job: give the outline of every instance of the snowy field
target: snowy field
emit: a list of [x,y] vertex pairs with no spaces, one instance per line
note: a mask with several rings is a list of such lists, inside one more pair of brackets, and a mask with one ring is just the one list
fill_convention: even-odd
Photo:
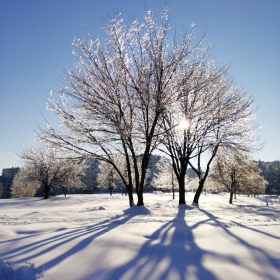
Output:
[[128,198],[114,193],[112,197],[107,194],[57,196],[46,200],[38,198],[0,200],[0,279],[27,280],[25,279],[69,280],[104,279],[108,280],[125,279],[150,279],[154,280],[159,279],[202,279],[211,280],[218,279],[235,280],[242,279],[249,280],[280,279],[280,202],[275,200],[267,206],[263,198],[238,196],[233,205],[228,204],[229,195],[201,195],[199,210],[191,205],[193,194],[188,193],[186,197],[187,205],[178,207],[178,195],[174,201],[170,194],[144,194],[145,206],[128,208]]

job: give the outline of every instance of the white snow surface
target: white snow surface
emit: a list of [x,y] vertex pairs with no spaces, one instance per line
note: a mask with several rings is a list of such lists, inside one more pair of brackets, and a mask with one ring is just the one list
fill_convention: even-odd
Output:
[[56,280],[83,280],[90,279],[107,280],[126,279],[141,280],[145,279],[160,280],[202,279],[211,280],[217,279],[280,280],[280,202],[275,200],[267,206],[264,197],[237,196],[232,206],[228,204],[229,195],[203,194],[200,199],[200,208],[192,206],[193,193],[187,193],[186,198],[187,204],[178,206],[178,194],[174,201],[170,194],[144,194],[145,206],[128,208],[128,197],[118,194],[101,194],[58,196],[45,200],[38,198],[0,199],[0,280],[14,279],[21,280],[37,279]]

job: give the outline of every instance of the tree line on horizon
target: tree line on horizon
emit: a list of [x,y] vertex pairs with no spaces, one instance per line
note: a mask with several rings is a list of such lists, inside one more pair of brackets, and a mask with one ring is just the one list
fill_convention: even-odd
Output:
[[[11,189],[11,197],[22,197],[43,196],[45,198],[55,195],[59,190],[66,196],[68,192],[75,193],[85,193],[86,187],[83,181],[85,170],[89,167],[83,162],[77,162],[70,159],[66,160],[57,158],[53,151],[46,151],[39,148],[33,149],[25,150],[25,164],[23,168],[20,168],[13,181]],[[260,174],[261,171],[256,162],[244,158],[236,157],[226,160],[216,159],[211,169],[209,177],[205,185],[205,193],[214,191],[214,193],[225,192],[230,192],[230,197],[229,203],[232,203],[233,195],[240,194],[257,195],[265,192],[266,181]],[[165,192],[172,192],[175,200],[175,191],[178,192],[178,183],[174,175],[173,169],[170,160],[164,156],[159,157],[155,165],[156,169],[155,176],[149,178],[147,183],[156,194],[158,191]],[[98,166],[99,170],[97,177],[98,190],[101,188],[112,195],[113,189],[117,188],[124,190],[120,179],[114,169],[106,163],[100,162]],[[198,184],[198,179],[194,173],[195,176],[186,176],[186,190],[191,191],[195,191]],[[118,166],[124,165],[124,160],[119,159]],[[188,169],[188,175],[192,169]]]
[[268,183],[266,187],[266,194],[269,194],[280,195],[280,161],[276,160],[271,162],[265,162],[260,160],[256,162],[261,171],[261,174],[267,182]]

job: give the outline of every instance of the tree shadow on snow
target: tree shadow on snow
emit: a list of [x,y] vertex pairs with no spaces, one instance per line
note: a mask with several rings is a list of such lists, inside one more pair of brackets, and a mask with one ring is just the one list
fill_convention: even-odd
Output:
[[[210,213],[204,210],[199,209],[209,218],[201,223],[209,222],[209,220],[213,222],[213,225],[220,227],[224,232],[229,240],[230,237],[236,245],[240,245],[244,248],[246,248],[251,258],[248,262],[243,262],[236,257],[231,257],[231,261],[236,264],[239,268],[243,268],[248,271],[249,271],[255,275],[258,275],[259,279],[279,280],[280,270],[280,255],[276,258],[269,254],[268,250],[263,249],[260,247],[261,243],[260,243],[256,243],[257,240],[249,242],[244,239],[242,235],[238,235],[231,230],[220,222],[217,217]],[[269,238],[273,241],[279,241],[280,237],[261,230],[238,223],[231,221],[234,226],[242,228],[247,230],[252,233],[258,234],[258,238],[259,242],[260,242],[263,237],[264,239]],[[250,266],[250,262],[251,263],[259,264],[257,269]],[[223,258],[223,255],[219,254],[221,255],[217,255],[218,258]],[[236,249],[232,248],[233,252]]]
[[253,213],[257,212],[259,216],[262,216],[276,219],[280,217],[280,209],[274,208],[273,205],[264,206],[254,205],[244,205],[234,204],[238,210],[241,210],[246,213]]
[[[80,226],[76,228],[68,230],[64,228],[59,229],[54,232],[46,232],[45,235],[51,234],[47,237],[43,238],[44,234],[36,234],[23,237],[0,241],[0,245],[5,243],[5,246],[12,248],[0,254],[0,259],[8,260],[12,260],[15,265],[33,260],[37,257],[44,255],[49,256],[50,261],[44,263],[41,267],[44,271],[58,265],[67,258],[80,252],[89,245],[96,238],[110,231],[127,222],[136,215],[144,215],[149,214],[149,210],[144,207],[140,213],[136,211],[132,208],[125,210],[123,214],[112,217],[93,225]],[[61,248],[65,245],[74,240],[75,245],[69,249]],[[24,239],[25,245],[17,246],[17,242]],[[40,240],[34,241],[34,236],[39,235],[41,236]],[[56,252],[63,252],[57,256]]]
[[147,240],[143,246],[139,250],[138,254],[132,260],[110,272],[102,270],[96,271],[89,276],[88,279],[105,279],[109,280],[122,279],[146,279],[160,280],[171,279],[179,280],[188,279],[202,279],[213,280],[217,278],[214,275],[202,265],[202,259],[205,253],[205,252],[198,247],[195,242],[191,227],[188,226],[185,221],[185,211],[192,208],[185,205],[180,205],[177,216],[157,230],[150,236],[144,236]]
[[[250,243],[230,230],[221,223],[217,217],[204,210],[199,210],[206,215],[206,219],[191,226],[187,225],[185,221],[185,211],[193,208],[184,205],[179,206],[177,216],[171,221],[166,223],[149,236],[145,236],[146,240],[135,256],[131,260],[111,271],[95,268],[85,279],[102,279],[106,280],[125,279],[166,280],[201,279],[214,280],[218,278],[208,269],[204,265],[206,256],[217,260],[221,259],[226,262],[239,266],[258,275],[263,279],[267,279],[276,280],[280,273],[279,264],[279,260],[275,259],[267,252],[251,242]],[[41,265],[46,270],[57,266],[66,259],[81,252],[97,238],[126,223],[136,215],[150,215],[149,211],[145,206],[129,208],[121,214],[95,224],[82,226],[70,229],[61,228],[53,232],[40,233],[40,240],[34,240],[34,236],[38,232],[34,232],[34,235],[22,237],[25,244],[17,246],[21,238],[12,238],[8,240],[0,241],[0,245],[3,243],[8,250],[0,252],[0,259],[11,260],[17,263],[32,261],[38,257],[43,256],[46,260],[49,255],[50,260]],[[224,234],[224,237],[233,239],[232,244],[238,244],[250,251],[253,261],[261,265],[265,265],[266,269],[254,271],[250,264],[240,263],[240,259],[235,256],[226,256],[225,254],[212,252],[199,248],[195,241],[193,231],[199,226],[205,224],[209,225],[209,221],[212,225],[220,227]],[[279,237],[245,226],[236,223],[236,226],[241,226],[245,229],[272,239],[279,240]],[[219,237],[213,236],[213,242]]]

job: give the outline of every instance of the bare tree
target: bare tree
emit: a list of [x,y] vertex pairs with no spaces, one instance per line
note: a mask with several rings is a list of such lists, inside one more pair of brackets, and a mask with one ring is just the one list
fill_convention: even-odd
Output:
[[[251,151],[255,148],[257,149],[256,141],[258,138],[258,125],[255,121],[255,111],[252,107],[252,97],[247,95],[240,87],[236,86],[232,80],[228,78],[227,70],[222,67],[218,69],[210,62],[200,60],[206,56],[198,56],[201,67],[194,68],[192,79],[192,83],[183,88],[181,95],[174,111],[168,114],[165,120],[165,124],[167,132],[167,136],[164,142],[167,152],[171,157],[174,169],[179,182],[180,195],[179,200],[179,204],[185,204],[185,188],[184,175],[189,164],[198,176],[199,184],[193,202],[198,205],[199,198],[203,188],[206,179],[209,173],[211,163],[217,154],[218,149],[223,149],[243,151]],[[202,162],[204,156],[205,168],[203,171]],[[199,71],[196,76],[195,71]]]
[[243,153],[239,154],[236,153],[229,156],[224,154],[220,153],[216,159],[213,166],[211,173],[211,178],[219,184],[224,186],[230,193],[229,203],[232,204],[233,196],[236,192],[240,192],[250,194],[264,193],[265,187],[267,183],[260,175],[260,171],[261,172],[256,163],[249,159],[247,155]]
[[[258,143],[260,132],[260,124],[256,122],[255,110],[252,106],[253,98],[246,93],[243,89],[237,86],[230,80],[226,79],[221,82],[226,84],[219,89],[219,95],[215,103],[215,109],[209,116],[213,121],[207,134],[206,137],[201,138],[198,144],[198,150],[196,159],[197,163],[195,167],[192,163],[191,166],[198,176],[199,180],[199,185],[192,203],[199,204],[199,198],[210,170],[210,166],[218,151],[221,150],[225,153],[231,154],[232,152],[237,153],[249,153],[261,149],[261,144]],[[204,173],[202,170],[202,161],[201,159],[204,154],[205,166]]]
[[[166,137],[162,140],[165,147],[163,151],[171,157],[175,174],[177,178],[179,186],[179,204],[185,204],[185,175],[190,161],[200,153],[207,149],[206,145],[200,145],[201,141],[207,137],[213,131],[214,120],[211,115],[215,113],[215,104],[219,94],[218,83],[226,71],[224,67],[216,68],[213,62],[209,61],[209,48],[196,50],[193,54],[193,60],[191,64],[185,66],[189,71],[189,75],[187,81],[181,85],[178,100],[170,110],[165,114],[163,122],[166,133]],[[198,151],[199,144],[202,150]]]
[[82,186],[82,182],[81,182],[79,177],[81,176],[85,166],[80,160],[79,162],[72,160],[64,158],[54,150],[50,150],[40,147],[35,149],[33,148],[22,151],[19,155],[23,160],[26,170],[28,170],[28,176],[30,181],[39,184],[43,186],[43,193],[44,199],[49,198],[50,191],[55,189],[59,187],[78,186]]
[[[112,165],[125,185],[128,193],[130,206],[134,205],[132,192],[133,186],[133,177],[138,199],[137,205],[144,205],[143,190],[145,182],[150,155],[159,143],[159,136],[163,134],[162,117],[171,105],[177,101],[180,87],[188,82],[191,70],[187,66],[199,44],[193,45],[193,30],[172,41],[168,40],[167,32],[170,28],[168,19],[169,13],[167,8],[162,16],[162,22],[157,25],[150,10],[146,12],[144,24],[135,20],[126,27],[120,15],[110,19],[105,26],[106,37],[102,40],[95,38],[91,35],[89,40],[75,39],[74,44],[76,48],[77,62],[75,69],[69,69],[65,79],[66,87],[59,87],[56,91],[57,96],[48,101],[48,108],[54,111],[59,118],[64,131],[57,131],[48,124],[46,129],[42,129],[38,137],[42,141],[56,148],[73,153],[79,157],[91,156]],[[114,156],[122,154],[126,161],[126,177],[114,162]]]

